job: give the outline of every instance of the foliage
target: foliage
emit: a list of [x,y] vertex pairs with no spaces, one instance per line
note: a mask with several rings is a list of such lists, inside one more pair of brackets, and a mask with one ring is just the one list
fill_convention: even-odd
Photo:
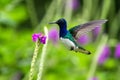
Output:
[[[47,24],[52,21],[57,20],[62,17],[64,17],[68,22],[68,28],[70,28],[74,26],[91,20],[106,19],[108,20],[108,22],[101,26],[101,30],[97,36],[96,38],[93,34],[95,32],[90,32],[86,35],[89,36],[89,41],[87,44],[83,45],[86,49],[92,52],[92,54],[88,56],[80,53],[77,53],[67,50],[64,45],[60,44],[62,43],[58,41],[55,41],[58,43],[53,43],[49,40],[47,48],[47,52],[44,69],[43,72],[42,80],[85,80],[90,76],[90,77],[95,78],[99,80],[119,80],[120,66],[120,65],[119,61],[120,57],[115,55],[115,54],[119,55],[120,54],[118,45],[119,45],[120,41],[120,22],[119,24],[120,18],[120,8],[118,4],[120,0],[48,0],[44,1],[40,0],[0,0],[0,62],[1,60],[0,69],[0,80],[28,80],[28,74],[29,74],[32,57],[34,50],[35,45],[32,41],[32,35],[35,31],[35,33],[39,32],[43,32],[44,26],[47,25],[50,31],[54,26],[58,29],[56,24],[55,26]],[[95,71],[92,76],[91,77],[90,74],[90,73],[92,66],[91,64],[93,63],[95,59],[97,54],[99,54],[98,58],[104,49],[104,45],[105,45],[109,46],[110,52],[109,56],[105,61],[105,62],[101,64],[97,63],[95,64],[96,66],[93,65],[95,67]],[[40,53],[39,52],[37,60],[39,61],[40,57]],[[36,69],[35,73],[38,73],[37,67]],[[36,65],[40,65],[38,63],[37,61]],[[40,52],[41,50],[43,48],[40,48]],[[36,79],[37,75],[35,78]]]

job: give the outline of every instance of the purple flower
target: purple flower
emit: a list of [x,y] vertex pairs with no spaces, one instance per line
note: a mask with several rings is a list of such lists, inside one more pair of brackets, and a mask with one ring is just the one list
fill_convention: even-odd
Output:
[[98,78],[96,77],[91,78],[93,79],[89,79],[92,80],[98,80]]
[[43,44],[47,43],[46,42],[46,36],[42,36],[40,39],[40,42]]
[[32,40],[35,42],[39,39],[42,44],[45,44],[46,42],[46,36],[43,36],[42,33],[36,33],[32,35]]
[[48,35],[50,40],[55,44],[58,42],[59,36],[58,30],[55,28],[51,28],[49,31],[49,35]]
[[93,34],[97,36],[100,32],[101,27],[99,26],[98,26],[94,29],[93,30]]
[[100,64],[103,64],[108,58],[110,54],[110,50],[109,46],[106,45],[104,48],[104,49],[101,54],[98,60],[99,65]]
[[35,43],[39,38],[41,36],[43,35],[40,33],[36,33],[32,35],[32,39]]
[[119,42],[116,46],[115,52],[115,56],[114,54],[115,58],[120,58],[120,44]]
[[78,9],[79,5],[79,0],[71,0],[67,2],[67,5],[74,10]]
[[99,26],[98,26],[94,29],[93,29],[92,33],[93,31],[93,40],[97,40],[96,39],[100,32],[101,27]]
[[83,45],[87,44],[89,42],[89,38],[88,35],[81,35],[78,40],[79,43]]
[[79,5],[79,0],[72,0],[72,9],[74,10],[78,9]]

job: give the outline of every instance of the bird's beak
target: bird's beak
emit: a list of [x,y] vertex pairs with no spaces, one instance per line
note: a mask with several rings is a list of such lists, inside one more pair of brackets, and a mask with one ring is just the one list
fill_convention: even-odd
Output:
[[51,22],[48,24],[56,24],[58,22]]

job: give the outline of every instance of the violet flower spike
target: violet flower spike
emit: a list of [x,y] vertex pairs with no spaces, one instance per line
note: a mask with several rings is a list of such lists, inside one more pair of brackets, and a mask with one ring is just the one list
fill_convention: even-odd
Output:
[[41,34],[35,33],[32,35],[32,39],[35,43],[36,42]]
[[91,37],[93,37],[93,41],[95,41],[100,33],[101,27],[100,26],[96,26],[95,30],[94,28],[92,32],[93,36]]
[[93,79],[89,79],[92,80],[98,80],[98,78],[96,77],[91,78]]
[[104,49],[99,58],[98,61],[99,64],[102,64],[109,58],[110,54],[110,50],[109,46],[105,46]]
[[88,35],[81,35],[78,40],[79,43],[83,45],[87,44],[89,42],[89,38]]
[[78,9],[80,4],[79,5],[79,0],[72,0],[72,6],[73,10],[74,10]]
[[48,36],[50,40],[51,40],[53,44],[56,44],[58,42],[59,38],[59,34],[57,29],[55,28],[51,28],[49,31]]
[[100,32],[101,27],[99,26],[98,26],[94,29],[93,30],[93,34],[96,36],[98,36]]
[[120,44],[119,42],[116,46],[115,52],[115,56],[114,54],[115,58],[120,58]]
[[32,39],[35,43],[39,38],[40,42],[40,43],[45,44],[46,43],[46,39],[47,37],[42,35],[42,33],[36,33],[32,35]]
[[78,9],[80,4],[79,5],[79,0],[70,0],[72,1],[68,1],[67,4],[69,7],[70,8],[73,10],[77,10]]
[[40,41],[43,45],[44,44],[46,43],[46,39],[47,37],[46,36],[42,36],[40,39]]
[[42,33],[38,33],[38,37],[39,39],[43,36]]

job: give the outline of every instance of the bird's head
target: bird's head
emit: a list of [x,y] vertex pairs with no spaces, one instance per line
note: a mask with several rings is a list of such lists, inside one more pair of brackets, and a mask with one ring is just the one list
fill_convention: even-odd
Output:
[[50,22],[50,24],[58,24],[60,26],[58,27],[66,26],[67,23],[65,19],[63,18],[60,19],[54,22]]

